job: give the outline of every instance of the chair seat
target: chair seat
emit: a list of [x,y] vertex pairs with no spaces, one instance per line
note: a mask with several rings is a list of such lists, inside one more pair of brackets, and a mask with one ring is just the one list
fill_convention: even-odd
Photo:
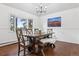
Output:
[[[26,41],[25,43],[25,46],[28,46],[29,45],[29,41]],[[23,43],[19,43],[22,45],[24,45]]]
[[43,43],[48,43],[46,42],[55,43],[56,41],[56,40],[52,38],[48,38],[44,39],[39,40]]

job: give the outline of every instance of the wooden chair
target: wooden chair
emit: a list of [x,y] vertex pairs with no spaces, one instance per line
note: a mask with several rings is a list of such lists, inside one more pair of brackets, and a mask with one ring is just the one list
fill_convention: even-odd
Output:
[[[37,52],[38,50],[43,54],[41,55],[45,56],[45,54],[43,50],[44,50],[44,46],[42,42],[40,42],[40,38],[36,38],[36,39],[35,41],[33,37],[33,40],[31,37],[30,42],[32,42],[34,46],[32,46],[34,49],[36,54],[36,52],[39,53]],[[27,29],[27,33],[32,34],[33,34],[33,31],[31,29]],[[34,29],[34,34],[39,34],[39,29]]]
[[47,29],[47,33],[53,33],[50,35],[46,38],[40,40],[43,44],[47,44],[48,47],[53,47],[54,48],[55,47],[54,43],[56,42],[56,37],[54,32],[53,31],[53,29]]
[[33,34],[33,33],[32,29],[26,29],[26,34]]
[[34,34],[39,34],[39,29],[34,29]]
[[49,36],[48,38],[52,38],[52,34],[54,34],[53,29],[47,29],[47,33],[53,33],[50,35]]
[[[16,29],[16,33],[18,41],[18,57],[20,54],[22,50],[24,52],[24,57],[26,54],[26,48],[28,51],[28,47],[31,46],[29,44],[29,40],[26,39],[28,38],[24,38],[22,31],[22,29]],[[24,49],[21,50],[22,47]]]

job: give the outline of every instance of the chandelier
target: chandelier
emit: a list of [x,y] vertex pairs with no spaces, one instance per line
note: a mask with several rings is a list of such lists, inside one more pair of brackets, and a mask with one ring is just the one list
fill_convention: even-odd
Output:
[[37,8],[36,6],[36,13],[39,15],[45,14],[47,9],[47,6],[46,6],[41,3],[40,4]]

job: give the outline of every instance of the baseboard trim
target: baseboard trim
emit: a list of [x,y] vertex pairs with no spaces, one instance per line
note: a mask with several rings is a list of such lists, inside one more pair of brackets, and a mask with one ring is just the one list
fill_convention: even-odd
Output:
[[75,44],[79,44],[79,43],[75,42],[71,42],[62,40],[56,40],[59,41],[68,43]]
[[0,47],[13,44],[17,43],[17,41],[11,41],[9,42],[2,43],[1,42]]

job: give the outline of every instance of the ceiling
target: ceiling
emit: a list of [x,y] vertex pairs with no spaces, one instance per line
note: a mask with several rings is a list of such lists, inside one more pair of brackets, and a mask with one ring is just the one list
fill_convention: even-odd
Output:
[[[58,12],[66,10],[73,8],[79,7],[79,3],[43,3],[43,5],[47,6],[47,12],[44,14],[43,15],[49,14],[52,13]],[[19,9],[32,14],[37,15],[36,11],[36,7],[37,7],[41,4],[39,3],[4,3],[5,5],[15,8]]]

